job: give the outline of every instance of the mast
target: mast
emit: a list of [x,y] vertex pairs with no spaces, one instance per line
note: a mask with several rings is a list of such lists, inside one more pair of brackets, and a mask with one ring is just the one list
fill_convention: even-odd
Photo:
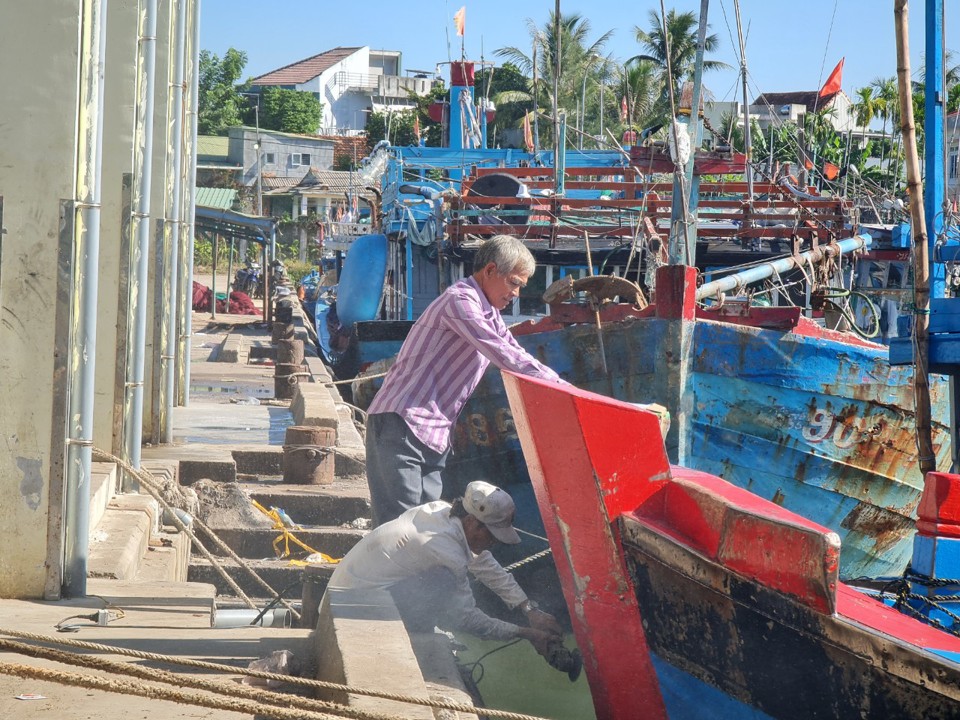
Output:
[[[931,425],[931,412],[928,375],[928,339],[930,296],[929,275],[929,257],[925,208],[921,202],[922,188],[914,121],[909,50],[907,0],[895,0],[895,14],[898,89],[901,113],[901,133],[904,140],[905,159],[912,231],[914,244],[914,298],[915,312],[913,322],[914,346],[914,385],[916,429],[920,471],[924,474],[935,469],[935,453],[932,446]],[[928,37],[931,31],[930,23],[938,21],[930,17],[932,6],[943,0],[927,0]],[[936,85],[939,74],[927,75],[927,96]],[[939,64],[939,55],[929,53],[930,43],[929,37],[927,63]],[[928,170],[932,161],[928,157],[938,155],[938,150],[927,145]],[[927,177],[928,182],[936,183],[937,175]]]
[[746,179],[748,191],[748,203],[752,205],[754,194],[753,172],[751,164],[752,158],[752,142],[748,98],[747,75],[747,64],[745,54],[745,44],[742,26],[739,0],[734,0],[734,5],[740,50],[742,91],[744,123],[744,149],[746,157]]
[[[678,165],[674,177],[674,188],[671,212],[671,229],[669,246],[670,264],[695,265],[696,239],[696,226],[695,215],[698,202],[698,178],[694,173],[695,155],[701,139],[699,111],[702,82],[703,59],[705,46],[709,0],[701,0],[698,36],[690,111],[686,129],[690,140],[689,154],[683,166]],[[683,119],[678,117],[673,96],[673,69],[670,64],[670,41],[666,24],[666,11],[661,0],[661,16],[667,60],[673,119],[674,144],[679,155],[680,141],[676,134],[682,130],[677,126],[683,124]]]
[[565,151],[565,135],[562,131],[558,97],[559,89],[559,78],[561,67],[561,33],[560,0],[555,0],[554,25],[554,48],[553,99],[552,103],[554,136],[554,170],[555,180],[554,191],[556,196],[562,195],[564,191],[564,169],[565,163],[563,155]]

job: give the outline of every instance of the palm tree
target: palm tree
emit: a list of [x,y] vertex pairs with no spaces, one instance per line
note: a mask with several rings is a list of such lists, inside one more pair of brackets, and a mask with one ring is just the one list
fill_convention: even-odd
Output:
[[886,143],[886,125],[888,119],[893,120],[896,126],[896,120],[899,116],[899,101],[896,78],[886,78],[876,77],[870,85],[876,91],[877,113],[883,120],[882,131],[883,140],[881,146],[880,167],[884,166]]
[[856,122],[863,128],[862,136],[862,140],[865,141],[867,128],[877,114],[879,107],[878,100],[873,95],[873,89],[869,86],[858,89],[856,95],[860,100],[854,105]]
[[[608,31],[592,42],[588,41],[592,30],[589,20],[577,13],[559,15],[559,20],[552,11],[546,24],[542,29],[529,17],[526,22],[531,39],[532,52],[528,55],[526,51],[513,46],[497,49],[495,54],[520,68],[525,74],[532,75],[534,71],[534,62],[531,57],[536,56],[536,73],[539,79],[537,101],[540,107],[550,108],[554,102],[553,93],[555,75],[557,82],[557,106],[571,113],[579,105],[586,79],[595,78],[603,71],[595,59],[604,55],[604,47],[614,31]],[[515,91],[509,95],[494,101],[501,102],[532,101],[532,93],[523,98],[521,91]],[[558,24],[560,37],[559,53],[557,51],[557,36]],[[557,62],[559,54],[559,74],[557,76]]]
[[619,84],[621,88],[621,97],[625,99],[626,113],[623,123],[626,127],[637,129],[654,124],[655,120],[655,109],[659,94],[659,84],[658,69],[651,61],[638,61],[625,64],[620,70]]
[[[649,28],[645,30],[639,26],[634,27],[636,40],[646,52],[631,58],[628,62],[643,60],[652,61],[661,71],[661,103],[668,108],[670,88],[678,97],[683,81],[692,78],[695,66],[699,20],[693,12],[678,13],[673,8],[666,13],[666,23],[656,10],[649,11]],[[716,34],[706,35],[704,48],[705,54],[718,49],[719,41]],[[718,61],[704,59],[703,71],[728,68],[728,64]],[[668,75],[668,70],[672,75],[672,79]]]

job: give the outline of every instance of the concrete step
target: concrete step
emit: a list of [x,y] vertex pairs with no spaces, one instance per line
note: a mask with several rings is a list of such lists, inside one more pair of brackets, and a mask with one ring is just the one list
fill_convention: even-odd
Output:
[[[284,560],[246,560],[245,562],[257,572],[259,576],[277,592],[284,591],[283,597],[297,603],[303,596],[303,568],[295,566]],[[190,582],[208,583],[215,587],[220,596],[234,596],[235,592],[206,559],[195,553],[189,567],[188,578]],[[230,558],[217,558],[227,573],[249,597],[266,601],[272,600],[274,596],[269,594]],[[325,589],[327,581],[335,566],[322,564],[312,568],[311,581],[315,583],[320,594]]]
[[187,582],[191,553],[192,544],[190,538],[183,533],[162,531],[150,540],[145,557],[141,561],[136,577],[136,581],[151,582]]
[[108,606],[120,608],[132,616],[135,611],[142,611],[155,614],[150,626],[161,627],[168,622],[170,627],[185,628],[211,628],[216,607],[216,589],[211,585],[202,583],[137,580],[131,581],[102,578],[91,578],[87,584],[87,596],[97,596],[107,602]]
[[91,462],[91,494],[89,510],[89,528],[92,530],[96,529],[110,501],[119,489],[119,473],[115,464],[102,462]]
[[156,501],[148,495],[126,494],[116,496],[111,500],[91,537],[88,559],[88,577],[121,580],[132,580],[136,575],[154,532],[158,527],[159,510]]
[[[255,559],[271,558],[275,556],[274,541],[283,535],[280,530],[268,528],[211,528],[239,557]],[[294,537],[314,550],[336,558],[341,558],[362,538],[365,532],[357,529],[320,527],[318,528],[303,528],[290,531]],[[281,550],[288,548],[292,557],[300,559],[310,554],[289,538],[278,545]],[[209,550],[218,555],[222,552],[211,544]]]
[[331,486],[302,486],[276,483],[269,486],[263,484],[242,486],[251,498],[267,508],[276,507],[281,508],[298,524],[308,526],[339,526],[370,517],[370,505],[368,493],[354,493],[346,494],[342,484],[336,482]]

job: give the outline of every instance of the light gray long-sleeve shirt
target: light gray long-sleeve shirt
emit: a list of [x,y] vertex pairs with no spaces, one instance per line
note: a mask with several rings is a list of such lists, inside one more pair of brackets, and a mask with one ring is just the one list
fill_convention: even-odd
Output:
[[517,636],[519,626],[490,617],[477,608],[469,583],[468,572],[493,591],[511,608],[523,604],[528,598],[514,578],[502,568],[488,550],[475,555],[469,548],[461,521],[450,516],[450,503],[435,501],[408,510],[395,520],[380,526],[363,538],[338,564],[327,586],[334,589],[388,589],[397,583],[441,566],[451,570],[456,580],[456,588],[451,604],[458,628],[484,638],[506,640]]

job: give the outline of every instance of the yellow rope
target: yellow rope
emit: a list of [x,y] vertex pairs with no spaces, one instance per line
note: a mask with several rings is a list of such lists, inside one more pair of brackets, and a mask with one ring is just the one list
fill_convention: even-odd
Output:
[[[274,521],[274,530],[280,530],[281,534],[273,542],[274,551],[278,558],[289,558],[291,541],[309,553],[320,556],[323,562],[334,564],[339,563],[340,561],[307,545],[296,537],[285,524],[276,508],[268,510],[255,499],[251,499],[252,505]],[[291,559],[291,563],[297,565],[308,565],[308,563]],[[280,550],[279,546],[282,541],[285,549]]]

